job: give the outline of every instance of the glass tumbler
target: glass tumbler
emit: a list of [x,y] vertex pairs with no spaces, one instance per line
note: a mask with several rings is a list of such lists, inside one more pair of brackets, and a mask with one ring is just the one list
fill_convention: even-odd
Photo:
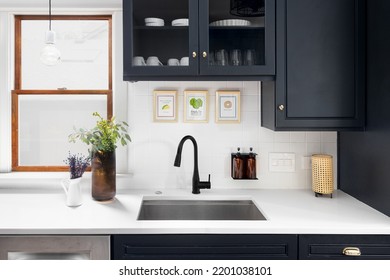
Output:
[[220,49],[222,50],[218,50],[215,55],[216,63],[218,65],[223,66],[227,66],[228,64],[228,54],[226,50],[224,49]]
[[238,66],[242,65],[242,61],[241,50],[238,49],[234,49],[230,51],[230,65],[233,66]]
[[254,65],[256,60],[256,53],[254,49],[247,49],[246,51],[245,49],[244,56],[244,65]]

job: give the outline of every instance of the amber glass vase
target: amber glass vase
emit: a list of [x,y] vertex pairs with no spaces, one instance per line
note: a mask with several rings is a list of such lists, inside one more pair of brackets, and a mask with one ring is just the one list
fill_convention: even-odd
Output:
[[92,177],[92,196],[94,200],[101,201],[107,201],[111,200],[115,197],[116,191],[116,164],[115,151],[108,152],[97,151],[93,153],[91,165]]

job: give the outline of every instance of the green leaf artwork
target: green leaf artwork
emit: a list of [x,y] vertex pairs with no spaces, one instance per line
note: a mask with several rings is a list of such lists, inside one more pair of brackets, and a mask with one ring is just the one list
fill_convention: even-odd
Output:
[[198,98],[199,99],[193,98],[190,99],[190,104],[194,109],[198,109],[202,107],[203,106],[203,102],[202,99]]

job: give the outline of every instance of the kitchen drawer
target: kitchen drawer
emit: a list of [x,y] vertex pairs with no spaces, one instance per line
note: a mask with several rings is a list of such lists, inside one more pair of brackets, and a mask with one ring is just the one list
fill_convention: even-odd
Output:
[[210,234],[170,234],[162,235],[159,234],[155,235],[112,235],[112,250],[111,259],[167,259],[171,260],[178,259],[296,259],[297,255],[297,235],[242,235]]
[[[345,259],[349,260],[354,259],[390,259],[390,235],[299,235],[299,259]],[[360,251],[360,256],[354,256],[353,254],[358,251]],[[347,255],[348,252],[342,252],[346,249],[352,255]]]

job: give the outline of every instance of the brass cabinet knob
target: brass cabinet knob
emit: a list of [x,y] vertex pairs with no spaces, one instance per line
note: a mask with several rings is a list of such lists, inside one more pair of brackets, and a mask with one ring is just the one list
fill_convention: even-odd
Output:
[[207,52],[203,51],[202,55],[204,59],[205,58],[207,57]]
[[197,54],[195,51],[193,52],[192,53],[192,57],[195,58],[196,58]]
[[361,252],[359,248],[355,247],[347,247],[345,248],[344,248],[342,253],[344,254],[342,255],[351,256],[360,256],[361,254]]
[[279,105],[278,108],[281,112],[282,111],[285,109],[284,105]]

